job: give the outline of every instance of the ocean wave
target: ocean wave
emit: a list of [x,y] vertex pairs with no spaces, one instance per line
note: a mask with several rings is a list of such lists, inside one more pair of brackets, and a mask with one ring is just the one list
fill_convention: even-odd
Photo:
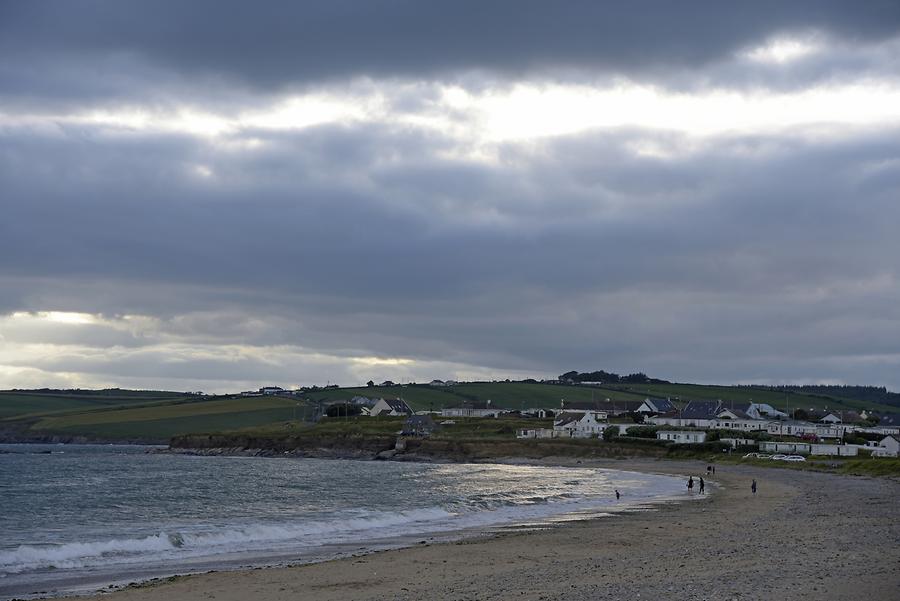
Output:
[[68,569],[170,558],[176,555],[190,557],[271,548],[273,544],[291,541],[310,546],[353,535],[366,540],[374,533],[387,530],[402,533],[412,525],[444,520],[454,515],[441,507],[422,509],[392,512],[370,512],[354,517],[304,522],[260,523],[237,527],[226,527],[214,530],[163,532],[149,536],[86,542],[76,542],[57,545],[22,545],[14,549],[0,552],[0,572],[15,573],[45,569]]

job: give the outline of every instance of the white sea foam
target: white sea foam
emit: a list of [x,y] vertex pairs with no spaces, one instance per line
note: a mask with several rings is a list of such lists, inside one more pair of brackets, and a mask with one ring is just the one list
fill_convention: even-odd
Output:
[[44,568],[67,569],[119,563],[134,563],[180,555],[185,557],[254,550],[262,547],[271,548],[279,543],[291,542],[300,547],[309,547],[351,536],[363,540],[387,530],[396,529],[401,532],[414,531],[423,523],[432,523],[452,517],[451,513],[441,508],[432,508],[394,512],[370,512],[361,517],[303,522],[259,523],[242,527],[192,531],[165,532],[138,538],[69,543],[58,545],[23,545],[8,551],[0,552],[0,572],[16,573]]

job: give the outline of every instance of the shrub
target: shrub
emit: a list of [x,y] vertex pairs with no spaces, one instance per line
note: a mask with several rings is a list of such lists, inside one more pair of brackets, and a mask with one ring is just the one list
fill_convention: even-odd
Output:
[[603,430],[603,440],[607,441],[611,440],[619,435],[619,428],[616,426],[609,426]]
[[627,428],[626,433],[628,436],[640,438],[649,438],[656,439],[656,432],[660,429],[655,426],[635,426]]

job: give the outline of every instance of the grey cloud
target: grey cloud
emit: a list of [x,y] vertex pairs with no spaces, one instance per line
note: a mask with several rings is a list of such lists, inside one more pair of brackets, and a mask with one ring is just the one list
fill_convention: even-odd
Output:
[[[395,128],[370,126],[319,127],[294,134],[271,134],[259,151],[234,153],[184,137],[74,133],[43,139],[6,130],[0,157],[0,177],[5,189],[0,226],[0,306],[10,310],[64,310],[160,316],[159,334],[180,342],[295,345],[341,356],[400,356],[546,374],[570,367],[642,368],[664,376],[707,380],[767,378],[787,373],[781,362],[795,360],[798,372],[782,377],[856,380],[864,373],[896,388],[889,371],[839,358],[898,355],[898,236],[898,131],[863,133],[822,143],[801,135],[722,138],[669,159],[635,156],[629,149],[634,141],[651,139],[678,149],[679,137],[638,130],[601,131],[547,141],[534,151],[508,148],[508,161],[494,165],[444,158],[451,140]],[[167,366],[138,367],[139,358],[115,368],[160,378]],[[210,166],[217,176],[205,181],[185,168],[199,161]],[[249,363],[242,367],[264,379],[277,374]],[[212,378],[228,370],[214,364],[196,369]]]

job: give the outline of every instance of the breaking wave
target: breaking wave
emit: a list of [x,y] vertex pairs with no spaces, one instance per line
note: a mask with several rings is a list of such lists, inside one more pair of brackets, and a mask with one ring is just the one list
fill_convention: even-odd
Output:
[[16,573],[42,569],[62,569],[81,568],[114,563],[131,563],[170,559],[174,556],[193,557],[226,553],[278,548],[281,543],[294,543],[290,546],[310,547],[347,538],[364,540],[388,530],[413,534],[424,523],[432,523],[450,518],[452,514],[440,507],[399,512],[378,512],[365,516],[302,523],[258,524],[216,530],[165,532],[138,538],[113,539],[100,541],[67,543],[56,545],[22,545],[12,550],[0,552],[0,572]]

